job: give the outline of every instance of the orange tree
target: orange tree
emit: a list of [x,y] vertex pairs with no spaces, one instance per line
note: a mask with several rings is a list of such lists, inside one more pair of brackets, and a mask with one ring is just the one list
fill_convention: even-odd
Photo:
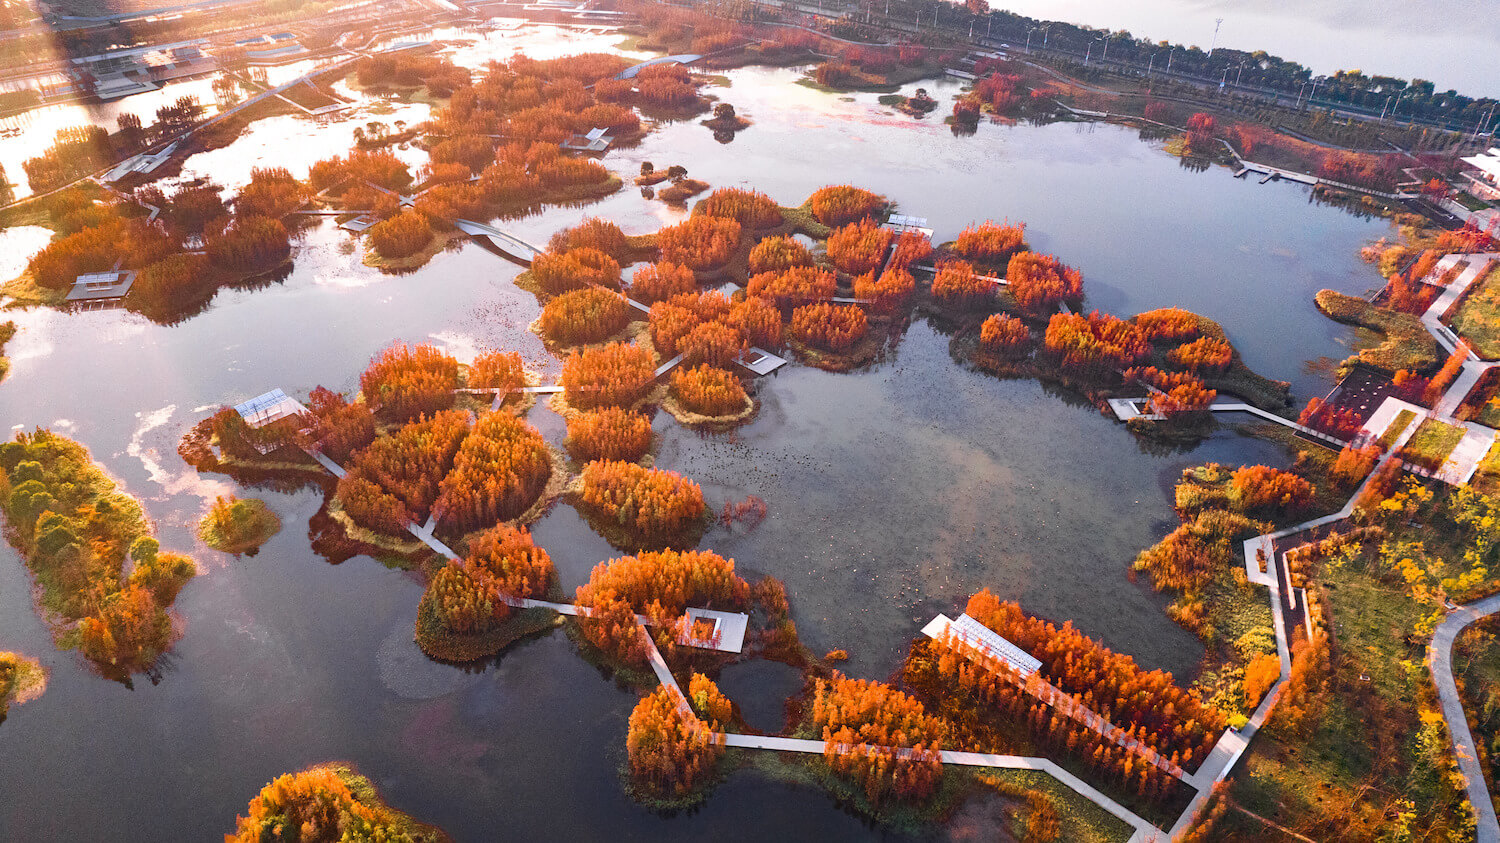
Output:
[[1197,337],[1200,331],[1198,317],[1191,312],[1178,308],[1163,308],[1138,314],[1133,320],[1151,341],[1184,341]]
[[749,254],[748,263],[750,273],[777,272],[799,266],[810,266],[813,261],[811,254],[806,247],[791,236],[776,236],[766,238],[757,243]]
[[834,226],[847,224],[861,218],[875,215],[886,204],[884,197],[866,190],[847,185],[836,185],[820,188],[809,197],[807,204],[816,219],[825,225]]
[[581,461],[610,460],[636,462],[649,450],[652,439],[651,420],[643,414],[615,407],[578,413],[568,417],[566,447],[573,456]]
[[435,507],[442,525],[459,530],[467,530],[517,517],[538,499],[551,475],[552,466],[545,442],[537,431],[524,421],[508,413],[492,412],[481,417],[457,451],[452,469],[441,481]]
[[994,287],[992,282],[979,278],[972,265],[965,261],[949,260],[939,263],[932,284],[932,297],[945,304],[957,307],[979,307],[994,300]]
[[963,230],[952,246],[952,252],[968,260],[997,266],[1005,263],[1016,253],[1026,248],[1024,236],[1024,223],[1011,224],[988,221],[979,225],[972,225]]
[[598,564],[592,571],[588,582],[577,589],[576,598],[577,605],[593,607],[608,599],[621,600],[637,613],[651,614],[670,621],[679,617],[690,607],[735,611],[744,610],[750,595],[750,586],[735,571],[735,562],[711,551],[663,551],[644,551],[634,556],[624,556]]
[[526,385],[526,380],[522,357],[518,352],[489,352],[478,355],[470,367],[466,384],[471,388],[517,389]]
[[612,291],[595,287],[568,291],[549,301],[544,307],[540,320],[540,329],[545,336],[557,343],[571,345],[599,342],[620,331],[628,323],[630,308],[623,296]]
[[880,268],[894,235],[890,229],[877,227],[873,220],[863,219],[836,229],[827,239],[827,254],[838,269],[855,276]]
[[716,764],[724,752],[722,728],[717,722],[707,726],[679,706],[677,695],[663,686],[657,688],[637,704],[630,717],[627,738],[628,760],[632,784],[638,792],[652,799],[681,799],[711,779]]
[[549,240],[548,253],[561,254],[575,249],[588,248],[604,253],[622,265],[630,263],[631,249],[627,237],[616,223],[595,217],[588,217],[576,226],[558,232]]
[[671,394],[683,407],[692,412],[707,416],[724,416],[743,410],[747,402],[747,395],[739,379],[730,372],[707,365],[701,365],[687,370],[679,368],[673,372],[671,383]]
[[702,215],[696,215],[681,223],[661,229],[657,235],[657,244],[663,261],[681,264],[695,270],[717,269],[727,263],[740,243],[742,225],[733,219]]
[[436,829],[421,825],[379,801],[367,779],[348,769],[327,765],[279,777],[266,785],[249,803],[247,815],[237,818],[234,832],[225,836],[226,843],[256,843],[269,840],[296,839],[302,841],[367,840],[398,840],[413,843],[438,843],[448,838]]
[[371,247],[379,256],[391,259],[401,259],[420,252],[432,242],[434,234],[426,218],[415,211],[403,211],[370,227],[365,234]]
[[697,292],[698,287],[693,271],[686,266],[665,262],[644,265],[635,271],[630,283],[629,294],[631,298],[648,304],[669,299],[679,295]]
[[651,542],[669,541],[680,535],[703,517],[706,510],[701,489],[698,484],[670,471],[643,468],[636,464],[617,461],[590,462],[583,470],[580,498],[587,507],[618,524],[634,535]]
[[1233,347],[1227,342],[1209,337],[1201,337],[1193,341],[1178,347],[1168,353],[1168,360],[1173,364],[1195,372],[1210,372],[1219,373],[1227,370],[1233,360]]
[[782,322],[780,310],[771,302],[762,298],[747,298],[733,304],[725,319],[728,325],[737,330],[747,343],[770,350],[779,349],[782,344]]
[[1065,266],[1056,257],[1027,251],[1015,253],[1009,260],[1006,275],[1011,293],[1022,307],[1035,310],[1065,301],[1079,301],[1083,295],[1082,278],[1078,270]]
[[507,599],[543,598],[556,580],[555,567],[544,549],[536,547],[529,532],[503,524],[475,535],[470,542],[470,550],[462,565],[450,564],[440,569],[429,582],[419,610],[419,625],[435,622],[438,631],[452,635],[481,635],[496,628],[513,615],[514,610]]
[[888,797],[911,800],[922,800],[933,793],[943,773],[939,754],[948,738],[949,727],[942,719],[928,714],[919,701],[881,682],[850,679],[836,672],[831,679],[817,679],[813,696],[810,724],[822,733],[825,744],[824,757],[832,770],[857,784],[871,804],[877,806]]
[[338,482],[337,497],[344,510],[355,523],[378,532],[397,533],[402,532],[408,522],[423,523],[438,497],[440,484],[451,468],[453,459],[468,431],[468,416],[461,411],[447,410],[405,425],[389,436],[379,437],[369,446],[353,454],[347,474]]
[[410,346],[398,341],[381,352],[360,377],[361,391],[368,404],[379,407],[398,419],[409,419],[425,413],[429,414],[451,407],[454,399],[453,392],[458,386],[458,363],[454,358],[426,343]]
[[983,350],[997,354],[1012,355],[1024,350],[1030,340],[1030,332],[1022,320],[1003,314],[993,314],[981,324],[980,339],[980,346]]
[[764,272],[750,277],[746,290],[748,296],[770,298],[779,307],[783,308],[830,298],[837,293],[837,279],[831,272],[814,266],[802,266],[778,272]]
[[617,290],[620,286],[620,266],[612,257],[597,249],[584,247],[570,250],[561,254],[545,253],[536,256],[531,266],[530,273],[540,288],[548,294],[557,295],[572,290],[593,286],[600,286]]
[[699,324],[681,340],[680,349],[684,356],[683,365],[690,366],[704,365],[721,368],[727,368],[747,347],[746,339],[740,331],[723,321],[713,321]]
[[652,306],[649,321],[653,345],[659,354],[670,357],[682,351],[681,344],[684,339],[702,324],[723,321],[731,311],[732,305],[728,297],[717,291],[683,294],[666,301],[658,302]]
[[792,337],[811,347],[835,353],[840,353],[848,350],[866,336],[868,328],[867,318],[858,305],[837,305],[825,302],[797,307],[793,314],[790,327]]
[[627,406],[636,402],[648,392],[655,378],[655,364],[651,353],[640,346],[622,343],[613,343],[602,347],[571,354],[564,363],[561,379],[569,405],[579,409],[588,409],[607,406]]
[[781,224],[782,216],[779,206],[768,195],[756,191],[737,188],[720,188],[698,202],[693,209],[693,214],[732,219],[744,229],[761,229],[770,228]]
[[878,310],[888,313],[894,311],[909,300],[915,289],[915,280],[909,271],[902,267],[894,266],[881,273],[877,280],[874,272],[869,272],[854,279],[853,286],[854,297],[871,301]]

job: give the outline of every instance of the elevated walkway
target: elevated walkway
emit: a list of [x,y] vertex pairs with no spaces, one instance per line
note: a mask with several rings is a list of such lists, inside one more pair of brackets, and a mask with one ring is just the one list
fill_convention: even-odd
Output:
[[537,256],[543,254],[544,250],[528,243],[515,236],[488,225],[468,220],[456,219],[453,224],[462,232],[477,239],[486,240],[503,253],[529,266]]

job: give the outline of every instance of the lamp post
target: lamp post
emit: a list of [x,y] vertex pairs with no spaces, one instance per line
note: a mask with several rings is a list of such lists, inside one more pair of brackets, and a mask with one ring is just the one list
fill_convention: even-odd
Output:
[[1206,56],[1210,59],[1216,47],[1216,42],[1220,27],[1224,19],[1222,18],[1216,18],[1216,24],[1213,38],[1210,50]]

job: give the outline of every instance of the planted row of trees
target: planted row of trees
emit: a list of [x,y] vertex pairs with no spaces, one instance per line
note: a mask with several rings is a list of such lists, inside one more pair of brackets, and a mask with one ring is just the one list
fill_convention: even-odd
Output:
[[1191,769],[1206,757],[1226,724],[1223,713],[1205,704],[1197,694],[1175,685],[1169,672],[1141,670],[1130,657],[1114,653],[1067,624],[1060,628],[1043,620],[1026,615],[1015,602],[1002,602],[986,589],[970,598],[966,613],[1042,662],[1041,674],[1061,691],[1080,695],[1084,704],[1121,728],[1137,727],[1137,737],[1164,756],[1176,756],[1181,766]]

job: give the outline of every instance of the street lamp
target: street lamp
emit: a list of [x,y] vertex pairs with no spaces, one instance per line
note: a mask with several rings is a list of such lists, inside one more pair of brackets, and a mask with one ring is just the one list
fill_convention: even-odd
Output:
[[1206,56],[1210,59],[1216,47],[1216,42],[1220,27],[1224,19],[1222,18],[1216,18],[1216,24],[1213,38],[1210,50]]

